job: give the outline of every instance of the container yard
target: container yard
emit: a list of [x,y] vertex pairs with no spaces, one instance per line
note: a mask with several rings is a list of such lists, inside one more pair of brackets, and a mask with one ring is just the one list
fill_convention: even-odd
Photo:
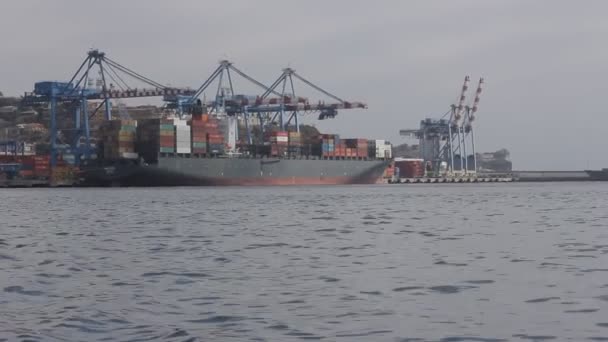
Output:
[[54,168],[50,168],[50,156],[46,155],[9,155],[5,154],[0,156],[0,187],[36,187],[59,186],[72,186],[77,183],[79,169],[60,159]]

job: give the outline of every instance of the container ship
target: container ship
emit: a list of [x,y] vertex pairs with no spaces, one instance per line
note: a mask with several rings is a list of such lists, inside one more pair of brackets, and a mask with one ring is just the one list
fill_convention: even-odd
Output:
[[304,139],[301,133],[295,131],[270,130],[261,134],[261,139],[257,139],[257,143],[247,144],[244,138],[240,140],[232,133],[237,122],[205,114],[188,120],[178,119],[113,120],[105,122],[101,128],[101,141],[98,147],[98,159],[90,161],[81,167],[81,185],[100,186],[157,186],[292,185],[374,184],[381,179],[391,159],[391,144],[384,140],[342,139],[336,134],[325,134]]

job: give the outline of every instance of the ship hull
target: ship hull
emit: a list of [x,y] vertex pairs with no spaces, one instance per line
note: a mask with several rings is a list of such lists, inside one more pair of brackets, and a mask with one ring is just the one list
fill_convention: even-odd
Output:
[[158,164],[148,165],[127,166],[120,170],[114,169],[111,179],[105,180],[101,172],[97,171],[94,177],[87,177],[86,183],[90,185],[137,186],[259,186],[282,185],[324,185],[347,184],[372,184],[377,182],[381,177],[389,161],[379,160],[327,160],[305,159],[290,159],[218,158],[196,158],[181,156],[166,156],[158,158]]

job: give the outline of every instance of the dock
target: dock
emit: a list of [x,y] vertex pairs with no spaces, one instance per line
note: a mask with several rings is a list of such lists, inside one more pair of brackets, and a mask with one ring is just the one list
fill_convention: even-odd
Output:
[[389,178],[386,182],[390,184],[412,184],[447,183],[499,183],[522,182],[578,182],[601,181],[608,181],[608,169],[604,169],[597,171],[592,171],[588,170],[580,171],[513,171],[509,173],[503,173],[497,172],[493,173],[463,174],[447,175],[439,177],[427,177],[427,176],[412,178]]
[[433,184],[444,183],[448,184],[469,183],[504,183],[513,182],[517,180],[512,177],[422,177],[420,178],[401,178],[391,179],[387,182],[390,184]]

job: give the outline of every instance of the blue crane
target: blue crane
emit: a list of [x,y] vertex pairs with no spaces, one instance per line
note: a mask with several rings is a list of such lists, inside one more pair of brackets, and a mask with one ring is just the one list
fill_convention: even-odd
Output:
[[[104,52],[95,49],[89,51],[84,60],[68,82],[44,81],[35,83],[34,92],[26,93],[23,99],[24,104],[43,104],[48,103],[50,107],[50,136],[51,167],[56,166],[57,158],[57,104],[62,103],[72,104],[76,108],[74,112],[74,129],[75,135],[71,145],[78,161],[82,155],[87,159],[91,157],[92,149],[90,139],[90,129],[89,120],[98,113],[101,108],[105,107],[105,120],[112,120],[111,104],[110,99],[132,98],[162,96],[191,96],[195,91],[188,88],[176,88],[163,85],[134,71],[107,57]],[[92,73],[96,68],[100,77],[100,88],[87,87]],[[124,80],[129,78],[147,85],[143,88],[133,88]],[[88,114],[88,101],[100,101],[92,113]],[[85,141],[84,146],[79,143],[83,136]]]
[[[293,120],[297,131],[299,131],[297,114],[304,112],[319,112],[318,120],[336,117],[338,109],[368,108],[366,104],[359,102],[349,102],[338,97],[309,81],[290,68],[283,69],[282,73],[271,85],[267,86],[251,77],[235,67],[230,61],[224,60],[197,90],[192,96],[165,96],[164,100],[168,102],[169,108],[176,108],[180,114],[185,110],[193,113],[202,112],[201,106],[206,106],[216,112],[220,109],[230,116],[244,116],[248,143],[252,143],[251,129],[249,125],[249,120],[252,115],[259,120],[262,135],[266,127],[276,124],[284,130]],[[312,104],[306,97],[295,96],[294,79],[298,80],[313,89],[333,99],[336,103],[327,103],[320,101]],[[262,95],[252,96],[235,94],[231,74],[231,70],[263,90]],[[217,79],[218,83],[215,99],[206,104],[198,99],[203,93]],[[224,87],[224,83],[227,78],[228,87]],[[285,120],[285,112],[291,113]]]
[[[231,71],[235,73],[251,83],[261,88],[265,91],[269,91],[268,87],[235,67],[232,62],[225,60],[221,60],[219,65],[201,85],[200,87],[191,94],[187,95],[177,95],[169,94],[163,97],[169,108],[177,109],[178,113],[181,115],[186,111],[191,113],[201,109],[195,107],[198,105],[209,105],[213,111],[217,111],[221,108],[225,108],[226,101],[230,101],[235,97],[234,86],[232,79]],[[208,103],[204,103],[200,102],[199,98],[211,85],[216,80],[218,81],[215,99]],[[243,97],[243,95],[236,95],[237,99]],[[272,91],[270,92],[278,96],[279,93]],[[234,112],[229,110],[228,113],[231,114]]]

